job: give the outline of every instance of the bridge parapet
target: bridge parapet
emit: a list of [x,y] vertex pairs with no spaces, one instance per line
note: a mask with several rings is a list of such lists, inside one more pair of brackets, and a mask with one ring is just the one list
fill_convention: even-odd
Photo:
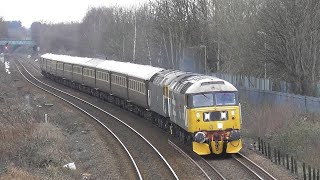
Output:
[[37,45],[31,40],[0,40],[0,45],[4,45],[9,44],[10,46],[15,45],[27,45],[32,46]]

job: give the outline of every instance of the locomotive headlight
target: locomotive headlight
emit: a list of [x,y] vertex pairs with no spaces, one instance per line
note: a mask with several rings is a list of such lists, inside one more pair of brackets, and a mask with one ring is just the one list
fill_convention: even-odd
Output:
[[196,118],[197,122],[200,122],[200,113],[198,111],[196,114]]
[[198,111],[196,114],[196,118],[199,119],[200,117],[200,113]]
[[231,111],[232,119],[235,119],[235,111]]
[[223,129],[223,123],[218,123],[217,126],[218,129]]

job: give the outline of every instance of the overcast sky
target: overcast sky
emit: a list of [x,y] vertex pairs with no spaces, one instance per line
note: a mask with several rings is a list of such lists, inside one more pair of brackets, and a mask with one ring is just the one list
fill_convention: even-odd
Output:
[[0,7],[0,17],[2,17],[7,21],[20,20],[23,26],[29,28],[32,22],[36,21],[55,22],[53,23],[60,22],[81,21],[87,11],[89,7],[105,6],[116,5],[122,6],[126,6],[139,5],[137,4],[147,1],[145,0],[1,0]]

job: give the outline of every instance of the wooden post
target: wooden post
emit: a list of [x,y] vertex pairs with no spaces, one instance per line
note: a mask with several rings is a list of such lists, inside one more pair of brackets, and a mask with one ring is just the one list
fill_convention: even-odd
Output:
[[262,138],[261,140],[261,151],[263,155],[264,153],[264,144]]
[[291,172],[294,173],[294,160],[292,155],[291,158]]
[[258,137],[258,150],[260,151],[261,150],[260,137]]
[[303,162],[303,174],[304,180],[306,180],[307,179],[306,174],[305,162],[304,164]]
[[308,172],[309,180],[312,180],[311,175],[312,175],[311,172],[311,167],[312,166],[308,165]]
[[290,170],[289,161],[289,157],[287,153],[286,155],[286,159],[287,169]]
[[277,164],[277,152],[275,148],[274,147],[274,152],[275,164]]
[[271,154],[271,150],[270,143],[268,143],[268,157],[272,162]]
[[296,159],[295,161],[294,159],[294,164],[295,168],[294,166],[295,170],[295,173],[298,174],[297,163]]
[[317,169],[317,180],[320,180],[319,177],[320,179],[319,169]]
[[266,142],[264,142],[264,147],[265,153],[264,153],[267,157],[267,149]]
[[278,150],[278,161],[279,165],[281,165],[281,161],[280,150]]

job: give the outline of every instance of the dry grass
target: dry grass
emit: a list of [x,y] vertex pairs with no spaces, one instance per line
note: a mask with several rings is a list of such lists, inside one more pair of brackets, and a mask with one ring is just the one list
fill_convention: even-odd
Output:
[[19,169],[13,167],[11,167],[7,169],[9,170],[4,174],[6,175],[0,176],[0,180],[32,180],[41,179],[38,177],[36,177],[29,173],[29,172]]
[[264,105],[260,107],[247,107],[247,112],[249,112],[250,113],[246,115],[246,119],[243,122],[243,127],[247,134],[254,137],[258,136],[264,138],[270,138],[275,132],[279,132],[298,117],[298,114],[290,107],[292,106],[284,105]]
[[246,118],[243,122],[243,131],[245,137],[256,139],[257,137],[261,137],[262,139],[266,140],[283,152],[287,153],[296,157],[300,160],[319,168],[320,157],[319,153],[320,145],[319,136],[320,138],[320,119],[318,115],[310,114],[299,114],[289,105],[264,105],[261,107],[246,107]]
[[[0,163],[0,180],[13,179],[22,180],[43,179],[79,179],[77,171],[73,172],[67,171],[60,167],[70,161],[70,155],[69,148],[66,137],[62,133],[63,131],[54,125],[49,123],[44,123],[39,118],[40,111],[34,109],[33,98],[30,88],[19,81],[14,81],[14,76],[8,76],[2,72],[2,68],[0,66],[0,95],[1,99],[0,106]],[[23,88],[17,91],[17,86],[22,86]]]

